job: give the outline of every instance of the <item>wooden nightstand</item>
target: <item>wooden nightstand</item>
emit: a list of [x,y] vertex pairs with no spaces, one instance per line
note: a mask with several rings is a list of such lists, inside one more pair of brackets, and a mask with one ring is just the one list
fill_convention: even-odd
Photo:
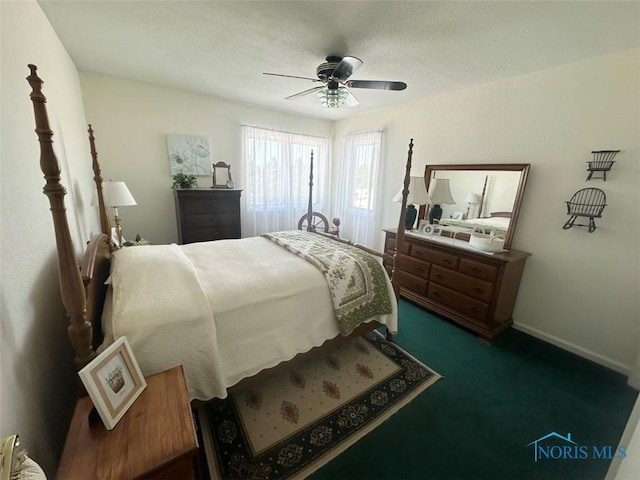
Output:
[[70,479],[96,479],[169,478],[190,479],[195,478],[195,463],[197,459],[198,444],[182,366],[146,377],[147,387],[112,431],[107,431],[100,419],[90,425],[88,417],[93,405],[88,396],[78,400],[75,409],[56,476],[57,480]]

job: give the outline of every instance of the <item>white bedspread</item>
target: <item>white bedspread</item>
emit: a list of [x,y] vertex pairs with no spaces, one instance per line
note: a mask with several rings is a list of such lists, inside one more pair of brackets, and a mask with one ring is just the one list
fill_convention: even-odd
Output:
[[187,383],[194,399],[225,395],[223,371],[217,348],[216,326],[210,306],[191,262],[179,247],[174,244],[122,249],[115,253],[111,274],[112,298],[110,331],[115,339],[126,336],[143,373],[148,375],[183,363]]
[[[339,334],[329,290],[323,275],[316,267],[265,238],[253,237],[239,240],[223,240],[182,245],[129,247],[117,253],[112,270],[113,305],[106,304],[103,316],[105,346],[121,335],[126,335],[143,373],[148,375],[178,364],[184,364],[191,399],[206,399],[226,396],[226,389],[241,380],[308,350]],[[185,269],[195,272],[195,282],[187,280],[156,259],[157,266],[148,270],[138,263],[157,253],[164,257],[167,251],[181,263],[188,259]],[[146,290],[150,280],[152,290],[157,283],[167,283],[173,293],[163,296],[147,290],[151,302],[144,301],[147,294],[133,296],[125,301],[117,292],[131,291],[132,286]],[[389,281],[389,292],[393,307],[392,314],[370,319],[386,325],[394,334],[397,330],[397,304]],[[195,291],[197,299],[193,300],[186,290]],[[132,259],[136,267],[121,266]]]

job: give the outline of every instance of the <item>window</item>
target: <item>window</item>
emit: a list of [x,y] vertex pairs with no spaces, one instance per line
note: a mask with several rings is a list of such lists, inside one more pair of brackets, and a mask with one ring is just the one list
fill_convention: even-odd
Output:
[[251,126],[243,126],[243,149],[245,180],[245,211],[243,217],[243,230],[246,236],[258,235],[264,232],[295,229],[301,216],[308,212],[310,161],[313,151],[313,211],[322,211],[328,202],[328,163],[330,142],[328,138],[305,135]]
[[379,187],[379,178],[382,131],[377,131],[367,132],[351,133],[344,135],[339,164],[339,170],[338,183],[336,187],[337,197],[337,214],[341,218],[343,235],[353,241],[367,245],[373,246],[376,229],[376,198]]

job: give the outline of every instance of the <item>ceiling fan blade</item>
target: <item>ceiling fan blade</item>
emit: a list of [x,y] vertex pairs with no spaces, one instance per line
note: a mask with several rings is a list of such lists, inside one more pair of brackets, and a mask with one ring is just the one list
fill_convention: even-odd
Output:
[[304,77],[300,76],[286,75],[282,74],[272,73],[263,72],[264,75],[277,76],[281,77],[292,78],[308,80],[316,82],[319,82],[322,81],[317,78]]
[[307,95],[322,89],[322,88],[326,88],[323,86],[318,86],[300,92],[289,96],[284,99],[291,99]]
[[362,80],[350,80],[345,83],[348,87],[353,88],[377,89],[386,90],[395,90],[397,91],[406,89],[407,84],[403,82],[391,81],[384,81]]
[[343,87],[347,94],[345,101],[346,106],[349,107],[354,107],[358,105],[360,103],[356,96],[347,88]]
[[334,79],[335,78],[339,79],[343,81],[350,77],[353,73],[363,65],[363,63],[359,58],[348,56],[344,56],[331,75]]

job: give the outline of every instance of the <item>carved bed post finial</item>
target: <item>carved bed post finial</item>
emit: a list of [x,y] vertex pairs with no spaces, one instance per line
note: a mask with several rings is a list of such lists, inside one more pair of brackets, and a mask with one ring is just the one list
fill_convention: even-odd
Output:
[[399,271],[399,261],[403,247],[405,232],[405,221],[407,198],[409,193],[410,173],[412,161],[413,139],[410,139],[409,147],[402,193],[401,213],[397,230],[392,266],[393,265],[391,278],[392,284],[396,298],[399,298],[400,291],[400,287],[396,272]]
[[92,158],[92,164],[94,175],[94,181],[96,186],[96,190],[98,202],[101,230],[105,235],[110,236],[111,234],[111,227],[109,218],[106,211],[106,207],[104,202],[103,189],[103,179],[101,176],[101,169],[98,160],[98,156],[95,144],[94,132],[90,123],[88,129],[90,145],[90,149]]
[[40,146],[40,165],[46,181],[43,191],[48,198],[53,219],[57,249],[61,295],[64,306],[70,321],[68,328],[68,334],[76,353],[75,361],[77,369],[81,368],[94,358],[96,354],[92,346],[92,326],[87,320],[85,291],[75,254],[67,220],[64,198],[66,190],[60,183],[60,168],[52,146],[52,139],[53,133],[50,128],[46,107],[46,99],[41,88],[43,81],[37,76],[37,66],[28,64],[31,74],[26,78],[33,90],[30,95],[33,105],[37,135]]
[[311,150],[310,161],[309,191],[308,207],[307,218],[307,231],[309,232],[314,231],[313,226],[312,190],[313,186],[313,150]]

